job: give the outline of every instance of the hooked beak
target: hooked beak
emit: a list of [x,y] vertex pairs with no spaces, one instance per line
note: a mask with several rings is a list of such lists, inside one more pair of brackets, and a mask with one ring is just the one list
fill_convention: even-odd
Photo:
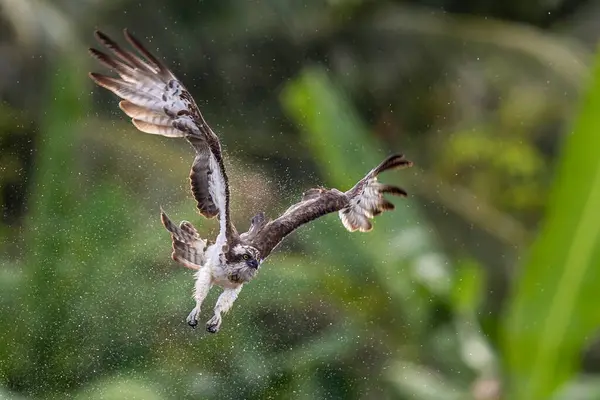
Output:
[[259,265],[258,261],[256,260],[249,260],[246,262],[248,266],[254,269],[257,269]]

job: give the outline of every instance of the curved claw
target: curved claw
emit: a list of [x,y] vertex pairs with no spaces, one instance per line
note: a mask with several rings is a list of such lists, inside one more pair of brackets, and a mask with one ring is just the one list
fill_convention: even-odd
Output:
[[206,326],[206,330],[211,333],[216,333],[220,330],[221,322],[222,322],[221,318],[215,315],[207,322]]
[[189,326],[193,328],[195,328],[198,324],[198,318],[200,313],[200,309],[196,306],[189,314],[186,320]]

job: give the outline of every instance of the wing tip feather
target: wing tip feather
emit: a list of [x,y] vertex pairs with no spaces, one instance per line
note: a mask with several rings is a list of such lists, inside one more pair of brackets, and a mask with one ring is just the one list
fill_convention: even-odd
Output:
[[143,114],[148,112],[146,109],[131,102],[132,101],[125,100],[121,100],[118,105],[121,110],[128,116],[133,119],[137,119],[139,117]]
[[167,215],[162,207],[160,207],[160,212],[161,222],[163,225],[169,232],[173,232],[174,225],[173,223]]
[[88,53],[102,64],[109,68],[114,70],[119,71],[119,67],[114,59],[105,53],[95,48],[90,47],[89,49],[88,47]]
[[393,195],[395,195],[401,197],[408,197],[408,195],[407,191],[402,188],[396,186],[390,185],[383,185],[382,189],[381,187],[381,192],[383,193],[387,193]]
[[106,89],[111,91],[116,94],[119,95],[116,91],[120,91],[125,83],[122,81],[116,78],[111,77],[100,73],[93,72],[89,72],[88,75],[96,84]]
[[413,162],[405,158],[404,154],[394,154],[388,157],[382,162],[374,170],[374,174],[375,176],[380,173],[389,170],[399,168],[408,168],[413,166]]
[[172,75],[168,69],[161,60],[160,60],[142,44],[142,42],[135,37],[128,29],[129,28],[124,28],[123,31],[125,38],[130,44],[152,64],[151,67],[157,68],[159,73],[164,76],[168,76],[172,78]]
[[182,137],[185,135],[183,133],[172,126],[160,125],[153,124],[149,122],[144,121],[140,119],[132,118],[131,122],[139,131],[150,134],[160,135],[166,137]]
[[116,44],[109,36],[97,28],[94,32],[94,35],[97,41],[98,41],[107,47],[110,48],[114,47]]
[[106,36],[103,32],[98,29],[95,29],[94,31],[94,35],[97,40],[101,41],[104,36]]
[[345,228],[351,232],[357,231],[368,232],[373,229],[373,225],[370,220],[386,211],[390,211],[395,209],[395,205],[383,196],[385,193],[407,198],[408,194],[404,189],[396,186],[379,183],[376,178],[377,174],[390,169],[411,167],[413,163],[405,158],[403,154],[395,154],[388,157],[375,168],[352,189],[345,194],[351,198],[349,206],[338,213]]
[[88,72],[88,77],[94,81],[99,86],[107,88],[106,85],[107,85],[106,80],[108,77],[99,73],[93,72]]

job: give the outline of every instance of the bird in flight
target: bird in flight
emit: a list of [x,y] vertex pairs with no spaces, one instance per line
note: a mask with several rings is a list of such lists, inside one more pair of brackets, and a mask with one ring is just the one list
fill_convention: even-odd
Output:
[[377,178],[380,173],[390,169],[413,166],[403,155],[392,155],[384,160],[346,192],[336,189],[314,188],[304,192],[302,199],[274,220],[269,220],[262,211],[253,217],[248,231],[240,234],[232,222],[230,214],[230,191],[219,138],[208,125],[191,95],[165,64],[146,49],[141,42],[125,30],[125,38],[138,54],[123,48],[101,31],[95,31],[96,39],[107,48],[108,53],[93,48],[89,51],[99,62],[115,72],[119,78],[95,73],[88,74],[96,84],[109,90],[121,98],[119,105],[138,130],[146,133],[187,140],[196,151],[190,174],[191,189],[199,213],[207,218],[218,217],[219,233],[214,241],[203,240],[192,223],[185,221],[176,226],[161,209],[161,221],[171,235],[173,259],[184,266],[196,271],[194,297],[196,304],[186,319],[191,327],[197,326],[202,304],[212,286],[216,285],[223,288],[214,308],[214,314],[206,324],[206,329],[212,333],[219,332],[223,315],[229,311],[245,283],[253,279],[265,260],[284,238],[300,226],[329,213],[337,212],[346,230],[366,232],[372,229],[371,219],[385,211],[394,209],[394,205],[385,198],[384,194],[406,197],[406,192],[398,187],[378,182]]

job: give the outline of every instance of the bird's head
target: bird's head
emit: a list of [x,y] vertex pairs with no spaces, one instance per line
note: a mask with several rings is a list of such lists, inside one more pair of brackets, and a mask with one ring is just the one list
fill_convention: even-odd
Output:
[[261,263],[260,252],[255,247],[241,244],[235,244],[227,256],[227,262],[229,279],[234,282],[242,283],[250,281],[257,273]]

